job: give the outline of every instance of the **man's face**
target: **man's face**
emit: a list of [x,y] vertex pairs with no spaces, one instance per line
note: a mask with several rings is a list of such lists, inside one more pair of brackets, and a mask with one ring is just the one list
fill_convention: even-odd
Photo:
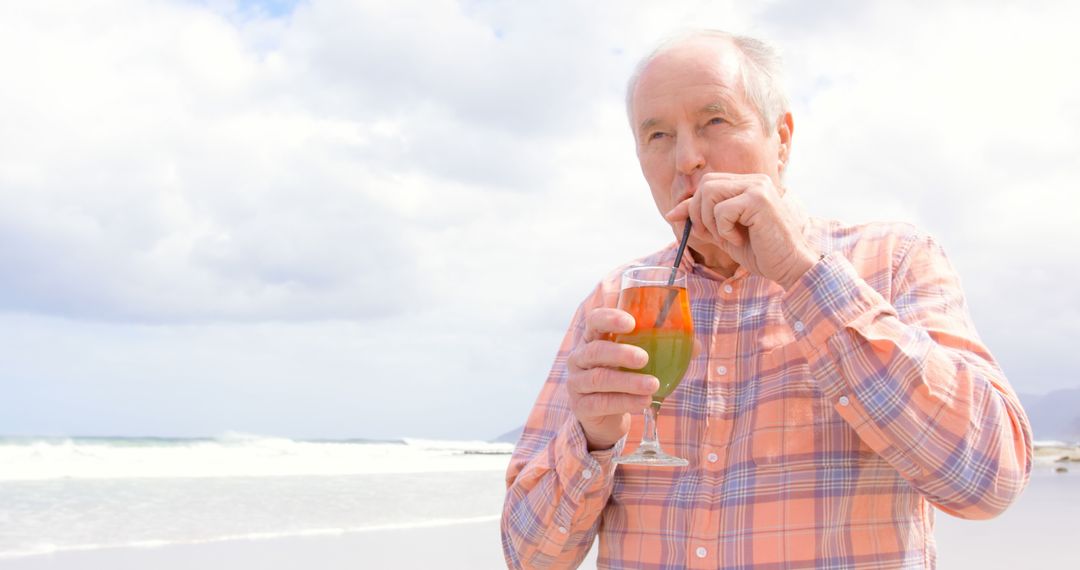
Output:
[[[780,162],[786,160],[791,132],[790,115],[766,131],[754,107],[746,98],[740,78],[740,57],[735,47],[725,40],[700,40],[678,46],[657,56],[643,71],[632,95],[632,122],[640,165],[661,215],[695,192],[701,176],[709,172],[746,173],[768,174],[779,188]],[[690,243],[699,253],[710,247],[692,238]],[[676,235],[681,233],[682,223],[675,228]]]

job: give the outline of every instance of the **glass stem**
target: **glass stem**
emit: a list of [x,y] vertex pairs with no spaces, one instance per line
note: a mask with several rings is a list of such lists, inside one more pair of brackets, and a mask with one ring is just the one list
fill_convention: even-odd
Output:
[[662,453],[658,439],[657,420],[660,408],[660,403],[654,401],[650,407],[645,408],[644,413],[644,426],[642,440],[639,447],[640,453],[647,454],[658,454]]

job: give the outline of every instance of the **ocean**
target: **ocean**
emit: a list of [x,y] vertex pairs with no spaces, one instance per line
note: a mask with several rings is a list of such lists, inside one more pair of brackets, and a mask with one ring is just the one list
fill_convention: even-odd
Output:
[[[291,547],[307,563],[282,562],[274,568],[313,567],[346,568],[360,551],[368,561],[378,559],[378,550],[411,549],[412,537],[425,537],[430,542],[444,536],[453,544],[427,556],[446,568],[502,567],[497,525],[504,492],[503,478],[512,444],[427,440],[373,441],[303,441],[236,434],[210,439],[115,438],[0,438],[0,570],[101,568],[190,567],[185,562],[166,567],[167,557],[179,555],[218,556],[220,546],[235,545],[233,562],[214,562],[211,567],[245,567],[252,557],[266,551],[288,555]],[[939,568],[1074,568],[1074,542],[1080,535],[1080,463],[1056,463],[1051,456],[1038,461],[1028,489],[1004,515],[989,521],[966,521],[936,513]],[[430,560],[409,566],[392,557],[393,562],[369,567],[428,567]],[[334,537],[369,537],[365,542],[326,542]],[[466,550],[481,551],[481,563],[465,560]],[[583,566],[595,566],[595,548]],[[242,545],[265,545],[252,551]]]
[[67,551],[188,544],[233,540],[345,534],[381,529],[418,528],[498,519],[504,490],[503,479],[512,444],[418,440],[385,441],[306,441],[231,434],[215,439],[111,438],[0,438],[0,561]]

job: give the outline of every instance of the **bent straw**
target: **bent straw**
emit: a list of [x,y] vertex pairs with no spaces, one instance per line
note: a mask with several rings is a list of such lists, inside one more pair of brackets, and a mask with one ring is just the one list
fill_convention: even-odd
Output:
[[[668,287],[673,286],[676,276],[677,269],[680,265],[687,244],[691,229],[691,221],[687,218],[683,232],[668,282]],[[653,328],[659,328],[666,320],[672,304],[678,294],[678,290],[673,290],[669,292],[656,321]]]

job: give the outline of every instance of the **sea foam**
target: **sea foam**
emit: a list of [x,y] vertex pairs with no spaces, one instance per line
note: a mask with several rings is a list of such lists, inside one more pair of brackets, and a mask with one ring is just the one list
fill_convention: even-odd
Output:
[[215,439],[87,438],[64,439],[46,438],[7,438],[0,441],[0,481],[45,480],[68,478],[225,477],[417,473],[504,470],[513,445],[497,443],[426,440],[405,440],[400,442],[308,441],[230,433]]

